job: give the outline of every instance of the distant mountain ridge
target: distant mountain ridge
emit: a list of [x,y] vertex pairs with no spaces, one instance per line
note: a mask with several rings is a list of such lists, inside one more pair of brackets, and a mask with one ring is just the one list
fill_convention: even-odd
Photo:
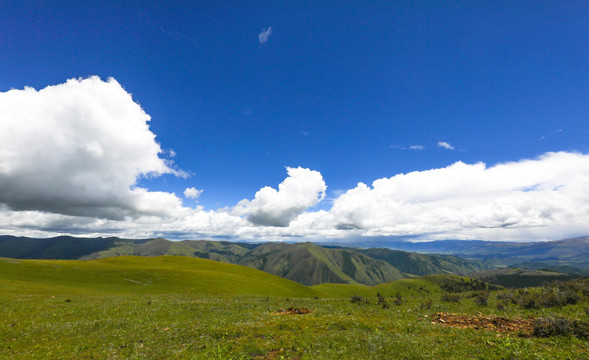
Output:
[[511,288],[520,288],[536,286],[543,286],[554,281],[568,281],[580,277],[580,275],[549,271],[548,270],[509,268],[504,268],[500,269],[483,271],[470,274],[469,277],[493,284]]
[[[532,268],[545,267],[558,268],[573,267],[579,269],[589,269],[589,236],[580,237],[560,240],[539,242],[512,242],[469,240],[442,240],[426,242],[392,241],[386,239],[351,243],[347,246],[372,247],[385,247],[389,249],[416,252],[423,254],[449,254],[471,259],[482,261],[488,264],[499,265],[511,265],[524,263]],[[342,245],[327,242],[322,245]]]
[[451,255],[433,255],[417,254],[387,249],[364,249],[339,247],[335,248],[324,247],[311,243],[269,243],[255,244],[221,241],[199,240],[170,241],[162,238],[137,240],[115,238],[79,238],[66,236],[44,239],[8,236],[0,236],[0,257],[27,259],[78,259],[85,260],[127,255],[144,256],[179,255],[208,259],[251,267],[306,285],[313,285],[325,283],[360,284],[373,285],[410,277],[435,274],[450,274],[465,275],[471,272],[490,268],[477,261],[467,260]]

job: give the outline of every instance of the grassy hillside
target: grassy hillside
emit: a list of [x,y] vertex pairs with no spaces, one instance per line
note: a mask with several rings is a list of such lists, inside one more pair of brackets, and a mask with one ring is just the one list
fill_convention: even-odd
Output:
[[421,276],[435,274],[451,274],[464,275],[481,270],[486,269],[486,266],[479,262],[466,260],[457,256],[429,254],[429,255],[382,248],[372,248],[361,250],[362,253],[373,258],[383,260],[401,271],[405,273]]
[[[120,257],[88,261],[0,259],[0,358],[9,359],[273,359],[586,359],[588,329],[586,309],[589,305],[589,285],[587,281],[555,288],[506,291],[469,291],[467,280],[447,275],[439,275],[399,280],[370,287],[365,285],[323,284],[311,288],[250,268],[189,257],[165,256],[161,257]],[[460,292],[448,294],[438,286],[447,282],[461,284]],[[303,315],[289,315],[280,309],[303,308],[309,313]],[[567,301],[563,306],[544,301],[551,298]],[[508,329],[497,326],[503,323],[515,323],[519,327]],[[547,313],[555,317],[558,328],[551,327]],[[538,317],[541,325],[538,332],[530,324]]]
[[32,289],[36,292],[54,294],[59,292],[72,293],[143,293],[147,294],[170,293],[191,293],[209,295],[222,294],[237,295],[241,294],[256,295],[309,297],[324,295],[317,291],[292,281],[250,268],[208,260],[185,257],[167,256],[150,258],[122,256],[111,258],[83,261],[61,260],[24,260],[0,259],[0,287],[5,290]]
[[399,271],[385,262],[371,258],[354,251],[339,249],[327,249],[311,243],[288,244],[278,243],[270,243],[260,245],[244,256],[238,263],[255,268],[308,285],[312,285],[324,283],[340,283],[373,285],[406,277]]
[[307,285],[314,285],[324,283],[340,283],[373,285],[407,277],[431,274],[450,273],[460,274],[481,269],[481,264],[449,256],[413,254],[382,249],[362,249],[324,247],[309,243],[273,243],[255,244],[201,240],[171,241],[159,238],[155,239],[135,240],[112,238],[98,238],[92,239],[68,237],[60,237],[48,239],[19,238],[10,236],[0,236],[0,256],[33,259],[97,259],[118,256],[148,256],[179,255],[214,260],[227,263],[239,264],[258,269]]
[[397,280],[372,286],[368,286],[360,284],[353,285],[345,284],[322,284],[313,286],[313,288],[320,291],[329,297],[343,297],[348,298],[354,295],[359,295],[366,298],[376,298],[378,294],[387,297],[393,297],[398,294],[404,297],[415,296],[419,297],[434,296],[443,292],[439,286],[439,279],[435,276],[427,276],[423,277]]
[[557,266],[570,266],[582,269],[589,269],[589,236],[575,238],[541,242],[512,242],[476,241],[449,240],[413,243],[407,242],[385,243],[388,248],[400,250],[425,253],[454,254],[463,257],[484,260],[490,263],[509,265],[525,262],[541,262]]
[[562,273],[553,271],[529,269],[507,268],[500,269],[477,272],[468,276],[483,281],[511,288],[519,288],[541,286],[554,281],[568,281],[579,277],[579,275]]

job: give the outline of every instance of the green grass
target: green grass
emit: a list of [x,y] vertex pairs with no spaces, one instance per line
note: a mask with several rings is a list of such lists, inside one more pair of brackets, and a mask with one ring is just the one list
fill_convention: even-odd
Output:
[[[575,305],[554,309],[524,309],[513,304],[503,311],[498,310],[495,294],[491,295],[488,306],[480,307],[465,293],[460,303],[446,303],[439,300],[441,293],[434,277],[407,279],[371,287],[359,285],[323,285],[307,287],[249,268],[199,259],[167,256],[152,258],[125,257],[88,261],[28,261],[0,259],[0,359],[347,359],[588,359],[588,340],[563,336],[547,338],[508,336],[480,330],[451,328],[429,322],[434,313],[449,312],[471,315],[480,314],[522,318],[544,316],[554,313],[571,318],[588,320],[589,315],[583,310],[589,306],[587,298]],[[403,303],[384,308],[377,303],[376,292],[389,298],[398,292],[404,297]],[[276,309],[304,306],[313,312],[306,315],[275,315]],[[369,301],[358,304],[350,303],[349,295],[357,292]]]
[[143,294],[178,293],[205,294],[209,295],[222,294],[238,295],[243,294],[251,294],[269,296],[296,296],[303,297],[324,296],[316,290],[264,272],[246,267],[202,259],[177,256],[147,257],[129,257],[124,256],[95,260],[80,261],[72,260],[0,260],[0,287],[15,289],[26,287],[33,293],[46,294],[56,288],[63,292],[80,293],[136,293]]

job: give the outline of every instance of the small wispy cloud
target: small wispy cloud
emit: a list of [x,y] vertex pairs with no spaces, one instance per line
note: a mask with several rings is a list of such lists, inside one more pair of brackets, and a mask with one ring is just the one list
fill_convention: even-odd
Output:
[[193,187],[189,188],[186,188],[184,191],[184,197],[188,199],[194,199],[196,200],[201,195],[204,190],[200,190]]
[[448,150],[453,150],[455,149],[454,146],[453,146],[447,142],[441,141],[438,142],[438,147],[441,147]]
[[261,45],[265,44],[268,41],[269,37],[272,33],[272,29],[270,25],[267,29],[262,29],[261,33],[258,34],[258,38]]
[[424,146],[420,145],[410,145],[410,146],[393,144],[388,146],[393,149],[408,150],[424,150],[425,148]]

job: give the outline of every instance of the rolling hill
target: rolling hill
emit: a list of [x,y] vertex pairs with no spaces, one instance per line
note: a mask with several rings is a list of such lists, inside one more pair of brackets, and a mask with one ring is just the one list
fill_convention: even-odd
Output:
[[7,292],[21,292],[26,291],[39,294],[78,293],[88,294],[97,293],[143,293],[148,294],[187,293],[211,295],[254,295],[304,297],[325,296],[319,291],[302,285],[298,283],[251,268],[209,260],[179,256],[141,257],[122,256],[95,260],[23,260],[0,258],[0,287]]
[[13,294],[44,295],[101,295],[110,294],[118,296],[136,294],[154,295],[161,294],[189,294],[203,296],[243,295],[289,297],[296,298],[335,298],[348,297],[355,293],[367,297],[375,297],[379,293],[389,297],[399,293],[405,296],[422,292],[440,293],[439,278],[449,275],[440,275],[398,280],[373,286],[358,284],[323,284],[310,287],[249,267],[196,258],[181,256],[159,256],[155,257],[122,256],[93,260],[40,260],[0,258],[0,285],[5,295]]
[[238,263],[252,267],[308,285],[312,285],[324,283],[341,283],[374,285],[408,277],[397,269],[384,261],[372,258],[356,251],[344,249],[328,249],[309,243],[288,244],[284,243],[269,243],[260,245],[244,256]]
[[[491,264],[511,265],[519,263],[535,263],[540,262],[552,266],[567,266],[582,269],[589,269],[589,236],[552,241],[538,242],[509,242],[468,240],[449,240],[413,243],[409,242],[386,242],[386,247],[392,249],[423,253],[450,254],[470,259],[474,259]],[[362,246],[376,246],[384,243],[381,241],[363,243]]]
[[383,248],[371,248],[359,250],[360,252],[375,259],[379,259],[384,261],[405,273],[421,276],[426,275],[445,273],[450,274],[464,275],[481,270],[481,264],[473,261],[466,260],[458,256],[414,253]]
[[503,269],[490,270],[473,273],[468,276],[485,282],[486,282],[510,288],[520,288],[542,286],[554,281],[568,281],[580,277],[580,275],[544,270],[509,268],[501,268]]
[[385,249],[366,249],[335,247],[324,247],[311,243],[268,243],[258,244],[200,240],[171,241],[159,238],[153,239],[134,240],[115,238],[79,238],[63,236],[47,239],[20,238],[9,236],[0,236],[0,256],[13,258],[32,259],[97,259],[118,256],[147,256],[178,255],[208,259],[251,267],[306,285],[313,285],[325,283],[339,283],[373,285],[409,277],[434,274],[464,274],[490,268],[475,261],[466,261],[455,256],[415,254]]

